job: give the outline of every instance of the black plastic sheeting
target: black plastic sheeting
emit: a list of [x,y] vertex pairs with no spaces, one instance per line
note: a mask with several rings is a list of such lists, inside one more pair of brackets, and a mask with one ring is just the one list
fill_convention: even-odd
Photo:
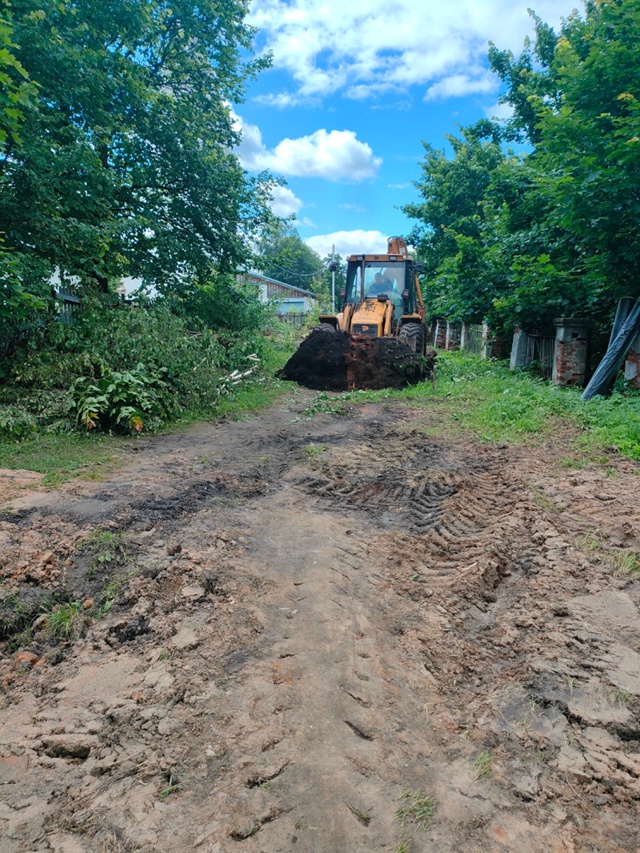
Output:
[[626,318],[622,319],[630,306],[632,300],[625,298],[619,304],[609,346],[606,353],[593,375],[582,395],[582,400],[588,400],[597,395],[603,395],[607,394],[630,349],[633,342],[640,329],[640,299],[638,299],[628,312]]

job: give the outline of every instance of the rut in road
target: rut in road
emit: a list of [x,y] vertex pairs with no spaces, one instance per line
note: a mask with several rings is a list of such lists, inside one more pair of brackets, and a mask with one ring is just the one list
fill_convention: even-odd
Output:
[[[90,555],[95,529],[120,538],[127,580],[109,613],[83,627],[84,638],[51,651],[37,630],[30,646],[46,660],[20,675],[8,664],[0,713],[0,776],[7,791],[0,818],[7,853],[27,851],[264,851],[443,851],[636,850],[639,841],[634,813],[640,794],[640,710],[633,679],[640,646],[639,585],[576,547],[599,513],[596,499],[561,510],[560,501],[587,485],[577,478],[550,512],[531,484],[543,465],[538,457],[439,436],[437,414],[388,403],[352,409],[349,417],[305,414],[311,395],[305,394],[251,421],[200,427],[185,434],[152,439],[124,469],[101,484],[74,484],[62,493],[29,493],[13,501],[0,523],[6,555],[1,570],[28,602],[35,593],[33,572],[82,596],[98,580]],[[610,536],[635,545],[634,529],[608,516]],[[637,509],[621,488],[615,502],[633,519]],[[424,826],[410,806],[421,803]]]

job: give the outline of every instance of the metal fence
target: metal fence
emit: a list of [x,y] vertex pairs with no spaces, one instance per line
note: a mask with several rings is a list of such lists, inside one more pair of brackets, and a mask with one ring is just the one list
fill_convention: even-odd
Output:
[[78,297],[64,292],[56,291],[57,315],[57,321],[67,324],[74,323],[74,315],[78,312],[83,310],[82,300]]
[[549,378],[552,374],[555,343],[555,337],[532,334],[527,334],[526,366],[535,368],[543,378]]
[[299,328],[303,325],[307,315],[303,313],[286,312],[278,315],[278,317],[281,321]]

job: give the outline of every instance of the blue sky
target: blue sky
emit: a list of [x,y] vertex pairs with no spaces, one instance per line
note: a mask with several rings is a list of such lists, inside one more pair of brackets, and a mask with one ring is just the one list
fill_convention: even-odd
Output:
[[457,124],[468,125],[482,118],[505,113],[498,105],[499,81],[488,69],[486,55],[489,41],[519,54],[526,36],[533,36],[533,24],[526,7],[533,4],[538,17],[557,28],[562,18],[583,7],[574,0],[401,0],[348,0],[252,0],[248,22],[259,28],[256,50],[273,52],[273,67],[248,86],[246,101],[233,107],[244,138],[238,152],[245,168],[253,172],[265,169],[285,178],[288,184],[274,194],[273,209],[280,215],[295,215],[299,235],[323,256],[335,244],[337,253],[384,251],[387,236],[408,233],[412,224],[398,207],[419,198],[411,182],[420,179],[421,139],[439,148],[446,147],[445,134],[457,134]]

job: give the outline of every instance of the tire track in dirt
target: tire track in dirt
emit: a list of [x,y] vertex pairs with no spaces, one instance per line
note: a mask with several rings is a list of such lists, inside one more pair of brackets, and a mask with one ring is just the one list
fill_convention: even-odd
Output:
[[[85,568],[69,541],[86,535],[108,506],[111,527],[134,545],[130,577],[113,609],[53,667],[46,663],[17,677],[8,658],[1,711],[0,776],[8,793],[0,813],[8,853],[30,850],[172,851],[178,850],[330,853],[339,850],[490,851],[632,851],[640,844],[634,816],[640,793],[640,628],[638,583],[579,549],[579,535],[594,522],[594,501],[584,517],[563,480],[570,519],[538,502],[523,454],[427,436],[420,429],[432,414],[394,406],[366,406],[346,419],[277,409],[252,422],[200,428],[190,434],[160,439],[105,484],[75,486],[54,497],[27,499],[1,522],[14,548],[2,565],[3,584],[19,585],[47,546],[63,579]],[[398,798],[404,789],[435,797],[435,811],[426,832],[397,820]],[[612,513],[601,517],[615,541],[638,544]],[[60,583],[48,562],[41,582]],[[532,455],[530,469],[544,478],[542,461]]]

